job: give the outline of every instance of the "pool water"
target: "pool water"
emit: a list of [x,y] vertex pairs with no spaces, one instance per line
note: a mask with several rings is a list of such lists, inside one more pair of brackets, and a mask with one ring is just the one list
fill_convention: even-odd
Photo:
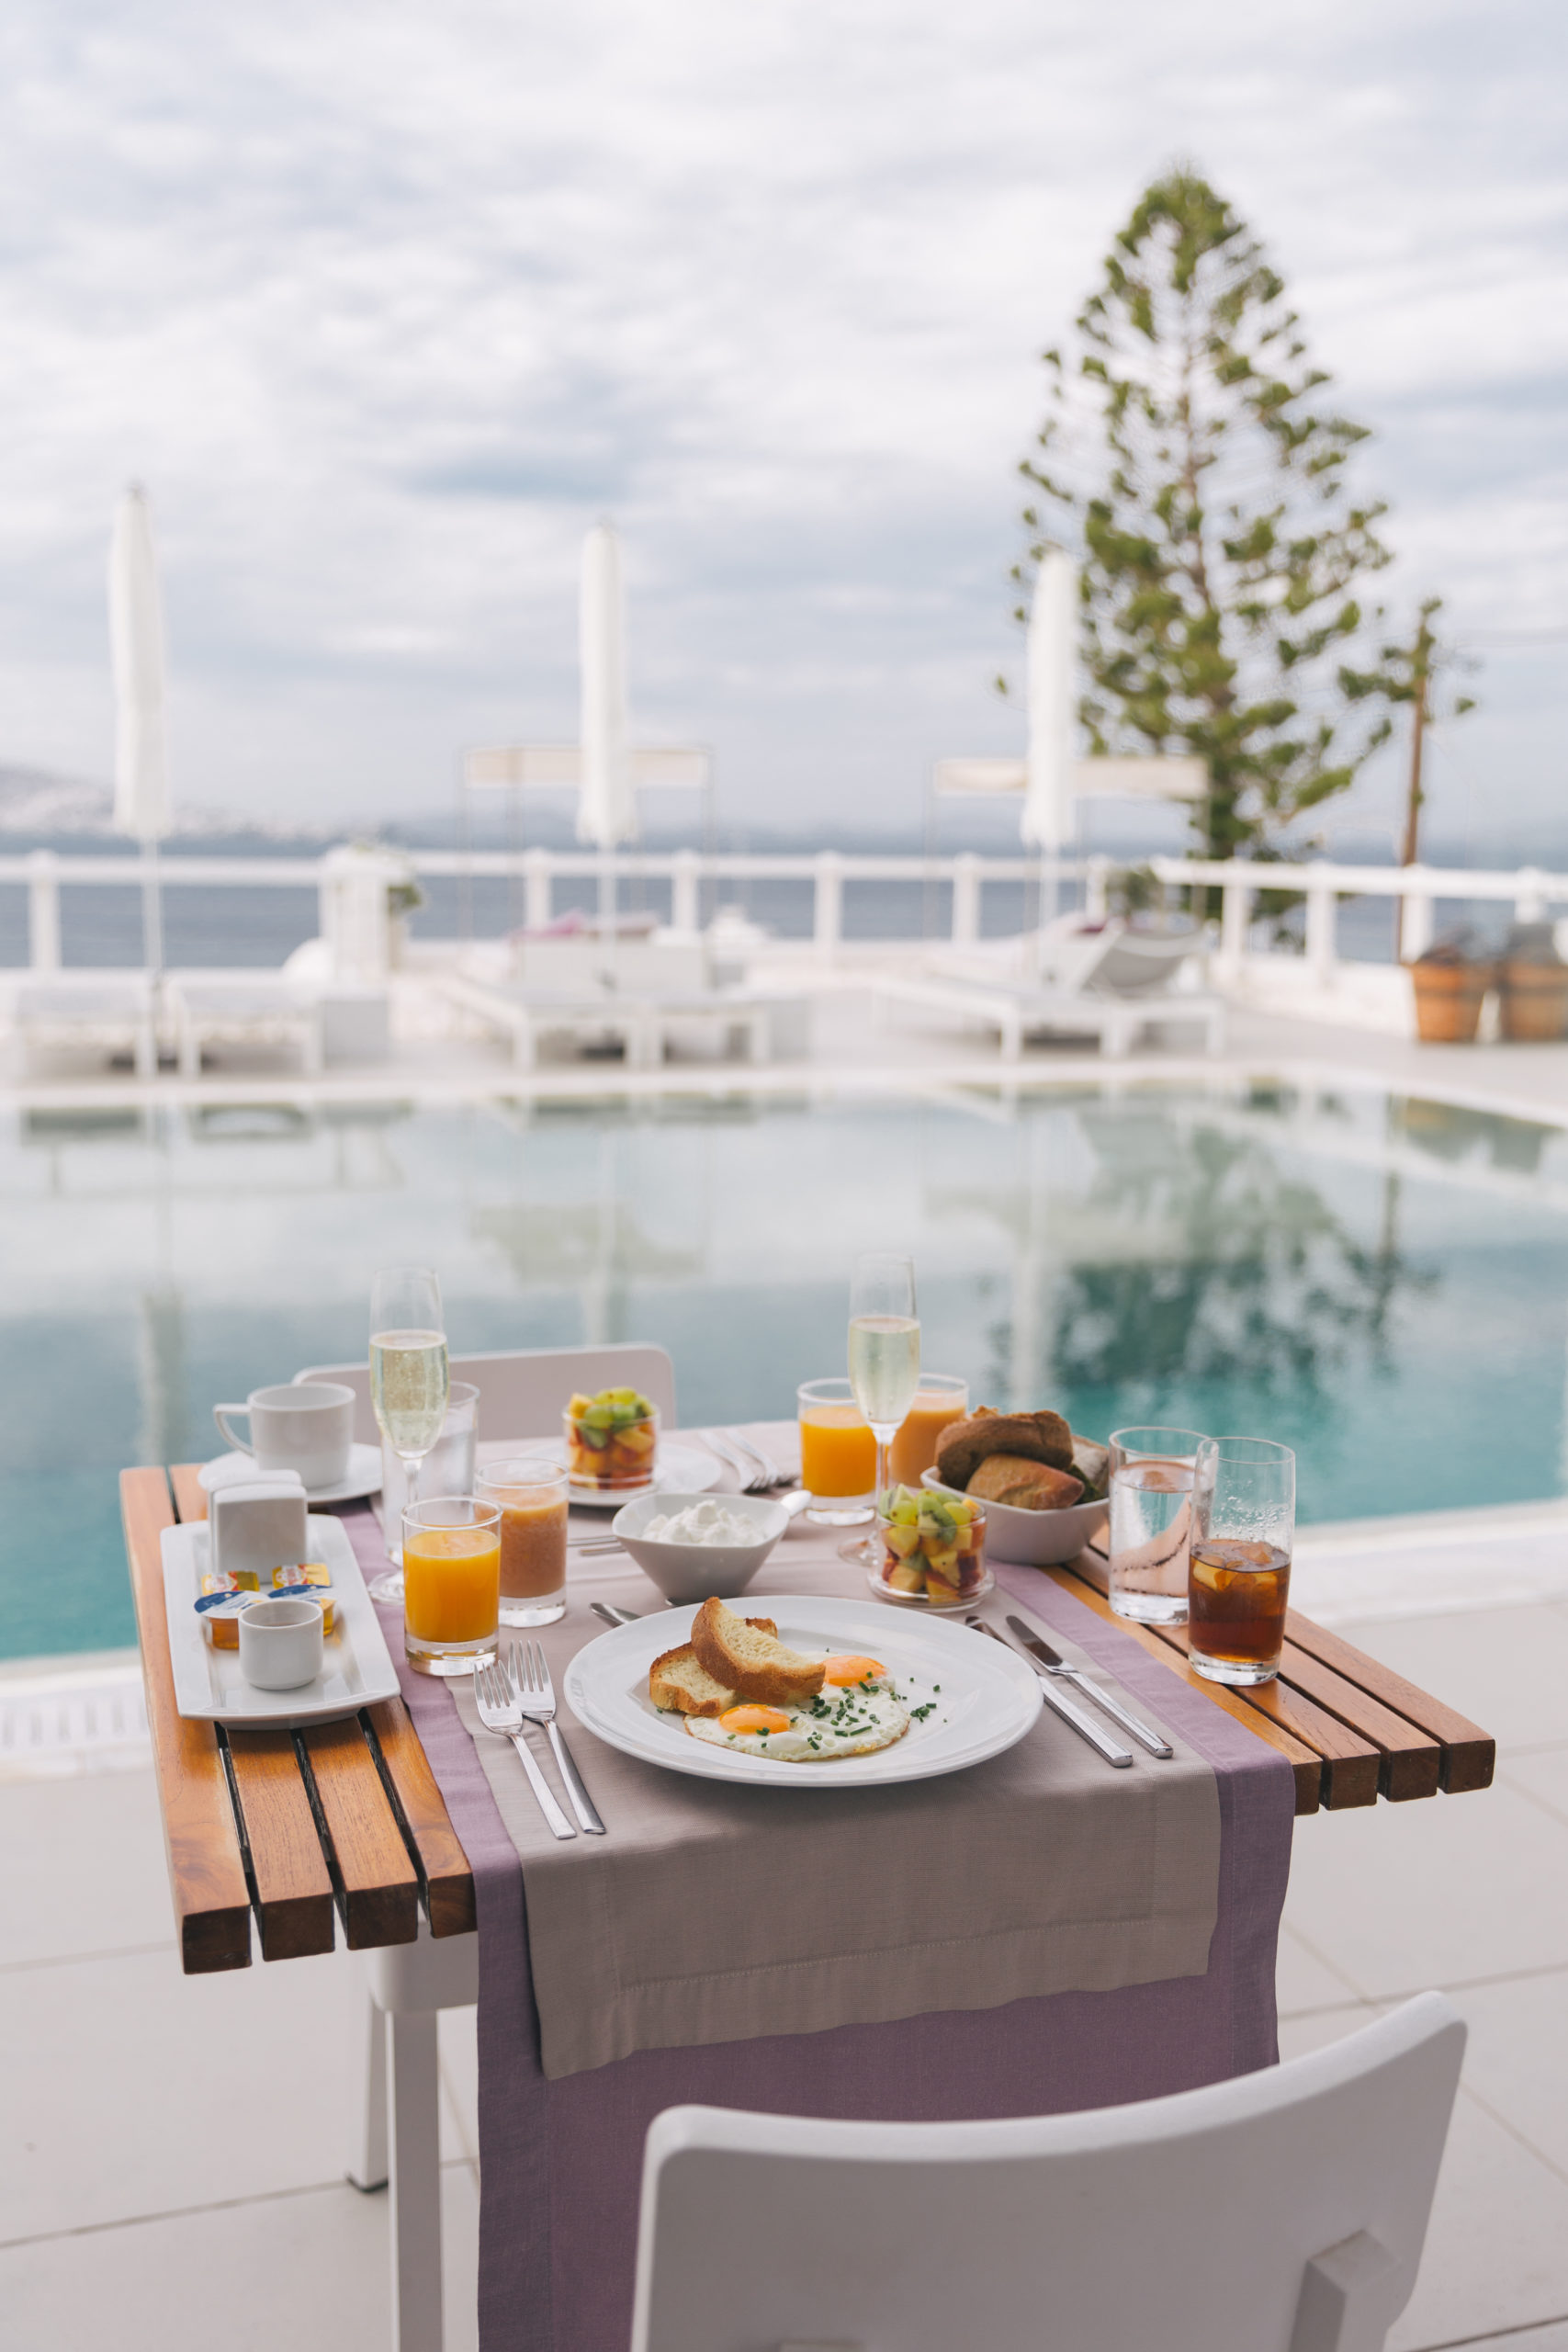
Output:
[[976,1403],[1058,1407],[1087,1435],[1150,1420],[1274,1437],[1298,1450],[1302,1518],[1315,1521],[1543,1498],[1562,1491],[1568,1329],[1568,1139],[1560,1131],[1415,1100],[1134,1090],[1113,1096],[1088,1089],[822,1106],[792,1100],[250,1109],[19,1114],[1,1139],[5,1336],[0,1360],[0,1657],[108,1646],[134,1639],[118,1525],[116,1474],[124,1463],[207,1458],[220,1450],[209,1408],[311,1363],[362,1355],[371,1274],[385,1263],[433,1262],[442,1272],[454,1351],[637,1338],[670,1348],[686,1421],[788,1416],[799,1379],[842,1370],[848,1267],[859,1248],[907,1246],[917,1259],[927,1367],[965,1374]]

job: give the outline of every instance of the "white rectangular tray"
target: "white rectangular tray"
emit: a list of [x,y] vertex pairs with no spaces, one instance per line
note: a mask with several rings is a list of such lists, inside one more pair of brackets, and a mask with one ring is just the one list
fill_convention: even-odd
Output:
[[326,1642],[322,1671],[312,1682],[287,1691],[265,1691],[248,1683],[241,1674],[238,1651],[213,1647],[194,1605],[210,1565],[209,1529],[204,1521],[172,1526],[162,1531],[162,1555],[171,1655],[178,1712],[184,1716],[249,1728],[291,1728],[340,1717],[400,1692],[398,1679],[351,1544],[335,1516],[308,1516],[309,1556],[330,1567],[335,1605],[333,1635]]

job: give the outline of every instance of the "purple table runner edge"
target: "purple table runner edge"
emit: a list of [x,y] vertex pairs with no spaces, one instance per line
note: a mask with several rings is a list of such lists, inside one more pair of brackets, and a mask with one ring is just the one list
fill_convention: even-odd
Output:
[[[443,1684],[407,1669],[396,1609],[378,1611],[408,1705],[475,1877],[479,1940],[479,2079],[481,2195],[479,2314],[481,2352],[623,2352],[628,2338],[642,2139],[654,2114],[691,2101],[773,2111],[911,2121],[1054,2112],[1136,2101],[1254,2070],[1277,2060],[1274,1956],[1290,1860],[1294,1791],[1289,1765],[1133,1642],[1036,1570],[998,1566],[998,1582],[1030,1611],[1076,1643],[1190,1743],[1215,1770],[1223,1825],[1218,1912],[1206,1974],[1100,1993],[1064,1993],[989,2011],[950,2011],[888,2024],[692,2049],[653,2051],[548,2085],[542,2075],[531,1995],[523,1874],[470,1740]],[[387,1564],[377,1519],[367,1506],[341,1515],[366,1573]]]

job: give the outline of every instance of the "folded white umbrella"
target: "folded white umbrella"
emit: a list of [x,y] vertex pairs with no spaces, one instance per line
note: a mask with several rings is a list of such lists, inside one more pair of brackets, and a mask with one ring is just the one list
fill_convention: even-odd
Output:
[[623,589],[619,543],[613,528],[603,522],[589,532],[583,548],[581,588],[580,652],[581,693],[581,769],[577,828],[579,838],[606,851],[637,836],[637,816],[627,737]]
[[170,826],[164,706],[164,646],[161,605],[148,500],[141,487],[133,484],[121,497],[115,514],[108,569],[110,642],[116,711],[115,824],[143,843],[144,957],[148,969],[156,976],[162,967],[163,947],[156,844]]
[[1048,852],[1060,850],[1072,836],[1074,634],[1077,618],[1077,570],[1065,549],[1047,548],[1036,574],[1027,640],[1028,744],[1026,790],[1021,822],[1021,841]]

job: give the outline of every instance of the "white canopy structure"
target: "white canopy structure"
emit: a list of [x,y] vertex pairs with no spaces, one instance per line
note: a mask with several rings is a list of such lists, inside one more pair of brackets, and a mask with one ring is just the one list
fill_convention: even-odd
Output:
[[143,844],[144,959],[151,973],[159,974],[164,960],[156,843],[171,828],[164,715],[164,638],[149,505],[142,487],[133,484],[122,494],[115,514],[108,567],[109,627],[116,713],[115,824]]

